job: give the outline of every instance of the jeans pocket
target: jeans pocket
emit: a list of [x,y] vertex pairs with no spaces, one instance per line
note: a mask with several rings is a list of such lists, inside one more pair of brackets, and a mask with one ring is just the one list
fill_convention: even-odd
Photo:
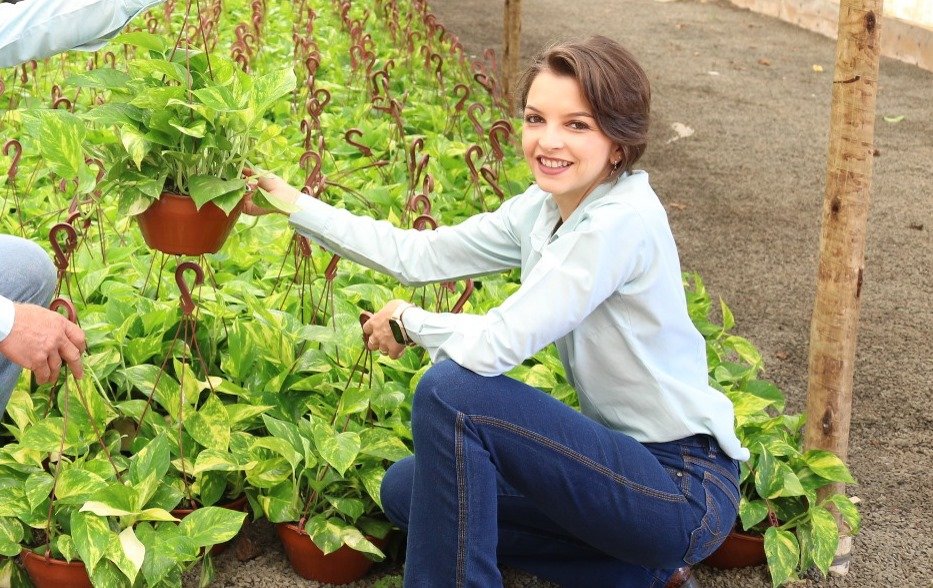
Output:
[[709,472],[703,472],[702,488],[705,499],[705,512],[698,527],[690,535],[689,547],[684,557],[685,564],[694,565],[706,558],[722,544],[734,524],[737,512],[731,495],[726,489],[724,484]]

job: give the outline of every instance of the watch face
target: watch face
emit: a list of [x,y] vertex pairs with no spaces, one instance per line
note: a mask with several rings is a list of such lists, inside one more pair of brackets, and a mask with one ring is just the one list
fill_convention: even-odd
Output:
[[394,319],[390,319],[389,323],[391,331],[396,342],[400,344],[405,345],[406,343],[401,327],[398,322]]

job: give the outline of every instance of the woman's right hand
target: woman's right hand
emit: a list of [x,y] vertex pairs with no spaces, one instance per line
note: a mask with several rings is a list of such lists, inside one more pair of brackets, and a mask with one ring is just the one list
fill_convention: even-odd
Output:
[[243,174],[246,178],[250,187],[246,192],[242,213],[253,216],[260,216],[276,212],[284,214],[288,213],[278,209],[258,205],[254,200],[255,188],[260,188],[272,197],[277,199],[290,207],[295,205],[300,192],[280,177],[270,172],[264,172],[258,176],[253,170],[248,168],[243,170]]

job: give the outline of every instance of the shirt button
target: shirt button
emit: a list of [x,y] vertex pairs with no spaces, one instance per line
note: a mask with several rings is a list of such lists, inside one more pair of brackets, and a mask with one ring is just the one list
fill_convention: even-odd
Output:
[[676,474],[677,477],[683,477],[683,473],[678,471]]

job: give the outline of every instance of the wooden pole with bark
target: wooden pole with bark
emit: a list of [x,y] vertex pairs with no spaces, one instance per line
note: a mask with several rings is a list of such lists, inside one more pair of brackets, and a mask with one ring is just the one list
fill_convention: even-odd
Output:
[[503,45],[504,49],[503,60],[503,88],[509,104],[514,105],[511,94],[515,87],[519,73],[519,66],[521,31],[521,0],[504,0],[504,40]]
[[[810,333],[808,397],[805,445],[809,448],[830,450],[847,460],[857,330],[859,317],[872,169],[875,110],[880,51],[880,28],[883,0],[842,0],[840,7],[832,101],[827,181],[823,206],[817,288]],[[847,573],[851,540],[837,514],[837,520],[843,531],[833,568],[836,573]],[[827,494],[845,491],[842,483],[825,488]]]

